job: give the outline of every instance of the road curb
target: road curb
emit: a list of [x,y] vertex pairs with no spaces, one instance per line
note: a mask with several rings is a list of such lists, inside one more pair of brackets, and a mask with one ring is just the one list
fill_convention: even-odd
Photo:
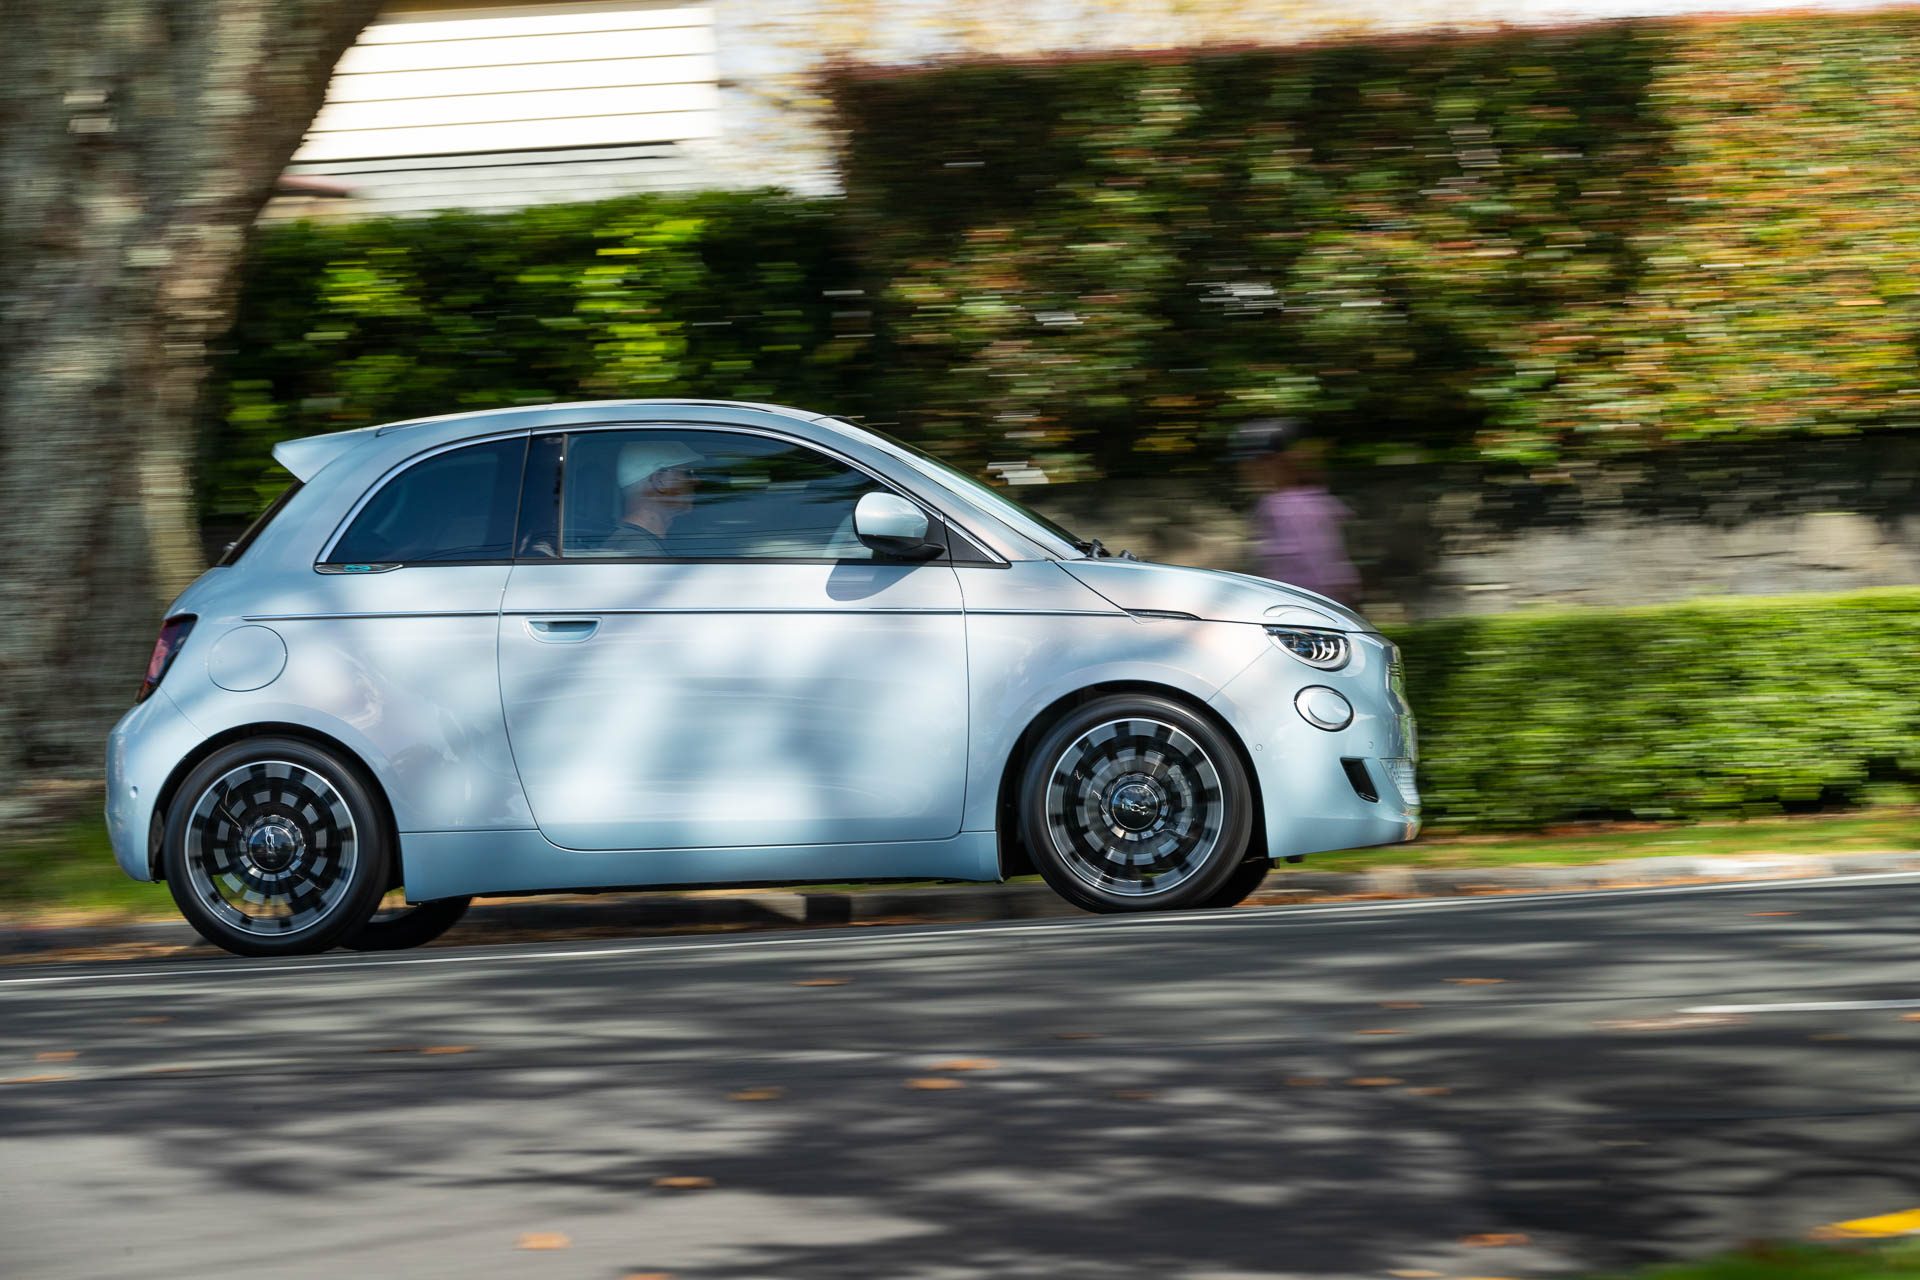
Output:
[[[1083,914],[1038,882],[844,890],[736,890],[481,900],[447,939],[446,946],[560,937],[597,937],[666,932],[716,931],[1055,918]],[[1325,872],[1286,866],[1270,875],[1249,903],[1273,905],[1323,901],[1520,894],[1693,884],[1813,880],[1836,875],[1920,872],[1920,850],[1823,856],[1779,855],[1644,858],[1596,864],[1443,869],[1385,866],[1357,872]],[[212,950],[182,921],[106,921],[83,923],[0,922],[0,961],[73,959],[78,953],[171,951],[183,948]]]

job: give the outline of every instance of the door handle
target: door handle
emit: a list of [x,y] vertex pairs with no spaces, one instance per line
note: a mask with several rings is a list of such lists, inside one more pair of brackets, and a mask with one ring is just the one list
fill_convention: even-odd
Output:
[[586,640],[595,634],[599,625],[599,618],[527,618],[526,623],[527,629],[534,639],[551,643],[578,643]]

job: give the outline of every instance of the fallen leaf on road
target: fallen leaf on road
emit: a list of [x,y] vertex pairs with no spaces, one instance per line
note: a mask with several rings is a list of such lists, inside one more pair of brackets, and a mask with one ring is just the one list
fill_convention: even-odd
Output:
[[981,1071],[998,1069],[999,1061],[989,1058],[958,1058],[933,1064],[930,1069],[937,1071],[954,1072]]
[[712,1189],[717,1185],[711,1177],[692,1175],[656,1177],[653,1184],[656,1188],[676,1190],[697,1190]]
[[571,1244],[570,1238],[563,1233],[524,1233],[519,1236],[516,1247],[522,1250],[543,1251],[568,1249]]
[[739,1090],[728,1095],[730,1101],[741,1102],[755,1102],[776,1100],[784,1095],[784,1089],[777,1087],[761,1087]]
[[1346,1081],[1347,1085],[1351,1087],[1373,1088],[1397,1086],[1404,1083],[1403,1079],[1391,1077],[1356,1077]]
[[1302,1088],[1323,1086],[1326,1082],[1324,1078],[1312,1076],[1296,1076],[1286,1078],[1285,1084],[1290,1087],[1297,1087]]
[[1886,1238],[1912,1235],[1920,1231],[1920,1209],[1911,1209],[1872,1217],[1827,1224],[1809,1233],[1812,1238],[1826,1240]]
[[464,1045],[402,1045],[379,1047],[368,1051],[375,1053],[401,1053],[431,1055],[443,1055],[464,1053],[470,1051],[472,1046]]
[[1676,1014],[1641,1018],[1605,1020],[1598,1021],[1593,1025],[1603,1029],[1631,1031],[1691,1030],[1740,1025],[1747,1021],[1743,1016],[1727,1014]]
[[1504,983],[1507,979],[1497,978],[1475,978],[1448,978],[1443,980],[1451,984],[1472,986],[1477,985],[1492,985]]
[[1465,1246],[1483,1248],[1506,1247],[1528,1244],[1530,1237],[1521,1233],[1480,1233],[1462,1237],[1460,1243]]
[[1423,1002],[1407,1000],[1379,1001],[1379,1008],[1393,1010],[1417,1010],[1425,1007]]
[[0,1079],[0,1084],[19,1084],[53,1082],[69,1079],[69,1076],[62,1074],[38,1074]]
[[843,977],[817,977],[797,980],[792,984],[799,987],[834,987],[848,984],[850,979]]
[[35,1060],[41,1062],[57,1062],[72,1061],[79,1056],[78,1051],[70,1050],[51,1050],[36,1052]]
[[1409,1094],[1415,1096],[1442,1096],[1449,1095],[1452,1091],[1450,1087],[1442,1086],[1424,1086],[1420,1087],[1411,1087],[1405,1091]]
[[1402,1029],[1380,1028],[1357,1029],[1353,1034],[1365,1036],[1388,1036],[1406,1034]]
[[910,1078],[906,1083],[908,1088],[926,1091],[937,1091],[958,1089],[964,1087],[963,1082],[949,1078],[935,1077]]
[[1912,1021],[1920,1021],[1920,1012],[1912,1012],[1900,1015],[1901,1020]]

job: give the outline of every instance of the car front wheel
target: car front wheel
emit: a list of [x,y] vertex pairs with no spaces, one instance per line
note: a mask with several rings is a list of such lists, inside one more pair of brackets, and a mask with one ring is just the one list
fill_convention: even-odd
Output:
[[1253,791],[1235,748],[1213,724],[1176,701],[1156,696],[1123,694],[1098,698],[1071,711],[1044,734],[1025,766],[1020,799],[1021,832],[1037,869],[1052,888],[1079,907],[1099,913],[1207,907],[1244,863],[1253,825]]
[[295,739],[248,738],[218,750],[188,774],[171,804],[164,835],[163,862],[168,888],[184,916],[204,938],[233,953],[250,956],[298,955],[324,951],[368,921],[388,880],[389,842],[374,796],[358,769],[332,752]]

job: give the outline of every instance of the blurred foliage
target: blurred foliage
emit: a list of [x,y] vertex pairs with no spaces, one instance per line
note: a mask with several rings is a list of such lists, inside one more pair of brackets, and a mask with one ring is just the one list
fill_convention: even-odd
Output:
[[959,62],[907,70],[843,69],[831,75],[847,199],[807,200],[767,192],[645,197],[511,213],[268,228],[260,237],[209,413],[204,509],[218,519],[258,507],[266,449],[279,438],[407,416],[572,397],[661,394],[762,398],[873,418],[971,468],[1016,459],[1063,481],[1098,474],[1216,473],[1219,443],[1233,423],[1256,413],[1298,412],[1335,437],[1348,463],[1426,457],[1548,470],[1566,455],[1912,426],[1920,408],[1920,228],[1906,195],[1920,174],[1920,12],[1616,23],[1479,35],[1385,36],[1294,48]]
[[710,396],[858,408],[871,319],[845,300],[854,275],[834,203],[756,192],[637,197],[492,214],[450,213],[429,218],[290,224],[261,231],[243,285],[238,320],[221,355],[200,468],[204,515],[225,522],[253,514],[285,480],[268,475],[270,447],[283,439],[390,420],[514,404],[613,396]]
[[1408,687],[1421,732],[1421,784],[1428,820],[1466,829],[1519,829],[1579,818],[1685,818],[1754,814],[1862,802],[1920,775],[1920,589],[1896,588],[1829,596],[1737,597],[1631,610],[1530,611],[1436,621],[1389,629],[1405,654]]
[[1920,1245],[1910,1240],[1856,1240],[1823,1245],[1794,1242],[1764,1242],[1751,1244],[1738,1251],[1696,1261],[1648,1267],[1627,1274],[1631,1280],[1912,1280],[1920,1275]]
[[1255,411],[1297,411],[1338,437],[1352,458],[1431,454],[1540,466],[1571,451],[1911,424],[1920,408],[1920,225],[1905,194],[1920,177],[1920,13],[1603,24],[1478,36],[1380,37],[1305,48],[963,63],[921,72],[845,68],[833,82],[851,210],[885,321],[884,401],[900,406],[908,433],[974,462],[1003,453],[1094,471],[1204,468],[1223,429]]

